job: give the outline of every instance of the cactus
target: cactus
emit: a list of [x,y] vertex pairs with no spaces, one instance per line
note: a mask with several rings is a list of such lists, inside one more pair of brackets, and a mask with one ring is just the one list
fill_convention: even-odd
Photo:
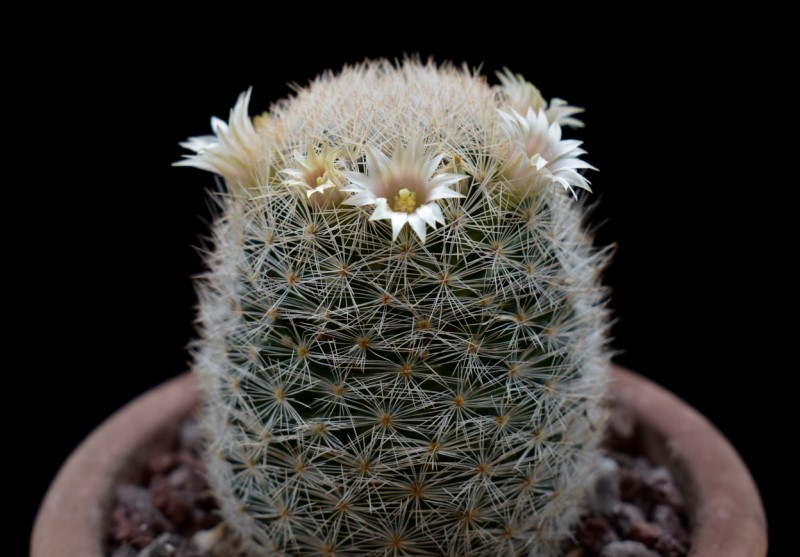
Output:
[[602,401],[607,363],[605,294],[598,278],[608,251],[594,249],[582,223],[584,212],[576,192],[589,189],[579,141],[561,139],[562,125],[578,127],[577,109],[556,98],[548,104],[530,83],[506,71],[498,88],[466,69],[407,61],[398,65],[374,61],[322,76],[252,121],[248,115],[249,91],[240,97],[227,122],[212,119],[215,136],[194,138],[183,145],[195,151],[179,164],[210,170],[224,177],[206,275],[199,282],[201,338],[194,345],[195,365],[207,399],[208,473],[226,521],[252,555],[448,555],[558,555],[582,508],[603,425]]

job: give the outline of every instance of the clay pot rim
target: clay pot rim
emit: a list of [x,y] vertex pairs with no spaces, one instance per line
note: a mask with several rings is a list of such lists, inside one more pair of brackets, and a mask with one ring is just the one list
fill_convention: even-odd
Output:
[[767,522],[760,496],[750,473],[738,454],[725,437],[702,415],[676,396],[654,383],[632,372],[613,365],[611,391],[614,404],[633,412],[637,430],[636,434],[639,447],[651,460],[668,467],[687,501],[692,533],[689,557],[765,557],[767,553]]
[[[708,420],[675,396],[651,382],[629,371],[613,365],[611,391],[615,403],[633,412],[642,449],[655,461],[670,468],[688,500],[692,525],[691,557],[764,557],[767,553],[767,532],[765,515],[757,489],[743,462],[730,444]],[[145,460],[150,453],[174,435],[182,420],[198,407],[200,398],[194,375],[184,374],[140,396],[99,426],[70,456],[51,485],[39,510],[32,534],[31,557],[59,557],[64,556],[105,557],[106,529],[115,485]]]

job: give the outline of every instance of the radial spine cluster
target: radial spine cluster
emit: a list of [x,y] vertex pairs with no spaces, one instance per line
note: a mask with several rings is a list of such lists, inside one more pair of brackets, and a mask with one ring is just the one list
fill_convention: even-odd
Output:
[[208,473],[226,520],[252,555],[325,556],[441,555],[446,556],[557,556],[579,513],[597,456],[607,364],[605,295],[599,276],[607,258],[584,231],[582,202],[573,198],[589,186],[579,141],[561,139],[562,125],[575,126],[578,110],[555,98],[548,106],[536,87],[507,71],[497,87],[467,69],[408,61],[397,66],[383,61],[348,67],[338,74],[325,74],[253,120],[248,114],[249,91],[241,96],[227,122],[211,120],[215,135],[191,139],[183,145],[195,152],[179,163],[219,173],[227,186],[217,194],[220,209],[199,290],[200,339],[194,344],[195,367],[207,396]]

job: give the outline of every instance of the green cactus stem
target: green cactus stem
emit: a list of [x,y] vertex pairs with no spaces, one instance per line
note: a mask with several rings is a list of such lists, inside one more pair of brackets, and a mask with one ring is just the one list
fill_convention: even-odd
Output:
[[557,556],[581,510],[597,457],[607,363],[605,292],[599,281],[608,250],[596,250],[582,224],[584,206],[573,198],[589,187],[579,141],[562,139],[562,126],[578,126],[577,109],[556,98],[548,104],[531,84],[506,71],[500,87],[491,87],[480,75],[464,70],[409,61],[399,65],[375,61],[323,76],[253,121],[248,115],[249,91],[241,96],[227,122],[211,120],[215,135],[192,139],[184,145],[195,152],[180,163],[219,173],[225,180],[206,273],[200,281],[200,339],[194,344],[195,368],[205,389],[209,476],[227,521],[252,555],[332,556],[427,555],[466,556]]

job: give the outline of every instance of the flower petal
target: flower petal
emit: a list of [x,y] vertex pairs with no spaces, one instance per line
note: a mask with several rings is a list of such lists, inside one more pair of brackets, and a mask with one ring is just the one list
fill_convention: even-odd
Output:
[[[416,212],[408,215],[408,223],[417,235],[421,243],[424,243],[426,239],[426,224],[419,214]],[[396,234],[395,237],[396,240]]]
[[466,196],[456,191],[451,190],[445,186],[439,186],[430,191],[427,197],[427,202],[438,200],[436,199],[455,198],[463,198]]
[[434,221],[440,224],[445,224],[445,220],[443,215],[441,209],[437,203],[429,203],[424,206],[429,208],[432,213]]
[[467,175],[463,174],[447,173],[443,173],[437,175],[429,180],[429,182],[433,187],[445,186],[445,187],[458,182],[467,177]]
[[[372,176],[357,172],[346,171],[342,171],[341,174],[344,178],[353,184],[356,184],[363,189],[374,189],[375,181]],[[346,191],[354,191],[352,190],[343,190]]]
[[[423,177],[427,180],[431,178],[441,162],[444,157],[444,154],[441,154],[428,161],[423,165],[422,172]],[[443,175],[439,175],[438,178]]]
[[391,221],[393,229],[393,241],[395,241],[399,235],[400,232],[404,226],[408,221],[408,214],[392,211]]
[[[376,197],[371,191],[363,190],[345,199],[341,202],[343,205],[358,206],[362,206],[376,203]],[[341,191],[353,191],[343,187]]]
[[562,126],[556,121],[550,122],[544,110],[535,111],[529,107],[525,118],[511,108],[509,113],[501,111],[501,126],[508,139],[508,153],[503,172],[505,176],[521,195],[535,194],[550,184],[558,183],[576,196],[575,187],[591,191],[589,181],[575,170],[590,169],[595,170],[593,166],[578,158],[586,152],[580,147],[582,142],[575,140],[562,140]]
[[[379,177],[385,175],[392,161],[383,153],[379,150],[371,146],[366,146],[367,164],[370,177]],[[347,173],[350,174],[360,174],[358,173]]]
[[[433,211],[432,207],[438,207],[438,205],[434,203],[427,203],[429,204],[424,204],[417,208],[415,212],[418,216],[434,229],[436,228],[436,218]],[[409,218],[409,223],[411,223],[412,219],[415,215],[413,213]]]
[[369,219],[373,221],[376,220],[392,218],[392,215],[396,212],[389,209],[388,205],[387,200],[382,198],[375,199],[375,209]]
[[341,172],[342,176],[349,181],[349,185],[339,190],[355,194],[341,203],[348,205],[366,205],[371,204],[375,206],[370,220],[391,219],[393,230],[393,239],[397,238],[403,226],[408,223],[423,243],[425,241],[427,224],[435,229],[437,223],[444,224],[444,216],[436,201],[441,199],[466,197],[449,187],[468,177],[464,174],[441,172],[437,174],[445,154],[439,154],[429,159],[424,143],[418,138],[413,138],[405,143],[397,139],[391,158],[373,146],[365,146],[366,168],[364,172]]
[[248,113],[248,107],[251,95],[250,89],[240,95],[230,114],[228,123],[216,117],[211,118],[211,128],[215,135],[194,137],[180,145],[197,153],[185,156],[185,160],[175,163],[175,166],[191,166],[217,173],[223,176],[228,184],[250,188],[256,188],[265,150],[265,137],[257,131]]

